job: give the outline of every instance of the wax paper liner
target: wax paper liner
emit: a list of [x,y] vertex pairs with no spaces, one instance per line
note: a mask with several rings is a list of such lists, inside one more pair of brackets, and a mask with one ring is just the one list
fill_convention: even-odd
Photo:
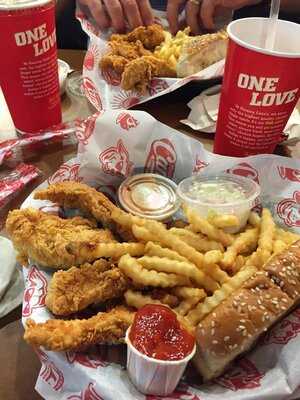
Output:
[[[300,177],[299,163],[294,160],[273,155],[264,155],[245,158],[232,158],[215,155],[204,150],[200,142],[188,137],[157,121],[149,115],[140,111],[109,111],[89,117],[84,129],[80,129],[77,135],[80,141],[78,157],[63,165],[42,187],[46,187],[50,183],[71,179],[86,182],[113,196],[123,178],[135,172],[148,171],[159,173],[177,181],[194,173],[217,173],[223,171],[252,178],[262,186],[261,202],[271,210],[277,223],[286,228],[300,232],[300,191],[299,187]],[[271,400],[294,399],[298,397],[300,385],[300,307],[272,329],[257,345],[254,350],[238,361],[234,365],[225,375],[208,384],[202,385],[199,374],[190,366],[176,391],[163,399],[200,400]],[[42,364],[36,387],[37,391],[46,399],[57,400],[99,399],[112,400],[160,400],[155,396],[145,396],[137,392],[129,380],[124,366],[125,348],[121,346],[100,346],[87,353],[57,353],[39,349],[38,354]],[[41,322],[53,317],[45,308],[45,297],[51,273],[39,269],[34,265],[24,269],[26,284],[23,305],[23,324],[28,317]],[[51,212],[59,211],[51,203],[34,200],[31,195],[23,205],[39,208]]]
[[[105,33],[100,31],[93,22],[86,17],[77,6],[76,16],[81,23],[82,29],[86,32],[89,37],[89,45],[84,59],[83,70],[83,84],[86,96],[97,110],[108,109],[127,109],[151,99],[158,97],[171,92],[179,88],[192,81],[198,81],[222,77],[224,70],[224,59],[193,75],[182,79],[172,78],[154,78],[151,82],[146,94],[142,95],[133,90],[129,91],[123,90],[120,86],[120,76],[113,72],[108,72],[102,73],[99,67],[99,62],[102,56],[107,52],[108,48],[107,42],[109,37],[112,32]],[[156,22],[164,26],[166,25],[164,17],[165,13],[160,12],[156,17]]]
[[42,151],[47,151],[50,145],[60,143],[62,147],[77,143],[74,126],[84,122],[78,120],[70,124],[64,124],[58,129],[54,131],[49,131],[43,132],[37,135],[7,140],[0,142],[0,165],[3,165],[11,167],[16,166],[21,161],[27,161],[38,154]]

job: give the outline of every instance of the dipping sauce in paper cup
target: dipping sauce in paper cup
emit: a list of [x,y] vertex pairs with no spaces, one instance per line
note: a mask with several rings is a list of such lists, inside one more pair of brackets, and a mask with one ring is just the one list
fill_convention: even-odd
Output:
[[146,218],[158,220],[166,220],[172,216],[180,207],[180,202],[176,193],[177,185],[171,180],[161,175],[149,173],[137,174],[126,179],[120,186],[118,190],[118,197],[120,205],[128,212]]
[[148,304],[137,311],[132,326],[127,330],[125,340],[127,344],[127,368],[130,379],[139,391],[145,394],[149,394],[162,396],[166,396],[174,391],[190,359],[194,356],[196,349],[195,338],[188,331],[181,327],[174,312],[166,306],[155,304]]
[[223,155],[240,157],[264,153],[272,153],[278,143],[282,141],[284,128],[296,104],[300,94],[300,39],[300,25],[286,21],[278,20],[274,50],[267,50],[264,45],[268,26],[268,19],[262,18],[247,18],[234,21],[228,25],[228,33],[230,38],[225,67],[216,132],[214,147],[214,152]]
[[231,233],[235,233],[239,231],[246,225],[251,208],[254,206],[256,198],[260,195],[260,186],[252,180],[247,178],[229,174],[221,174],[217,176],[211,176],[195,175],[185,179],[178,185],[177,193],[183,203],[198,213],[201,217],[205,218],[226,215],[235,215],[239,221],[237,225],[229,228],[223,227],[224,230]]

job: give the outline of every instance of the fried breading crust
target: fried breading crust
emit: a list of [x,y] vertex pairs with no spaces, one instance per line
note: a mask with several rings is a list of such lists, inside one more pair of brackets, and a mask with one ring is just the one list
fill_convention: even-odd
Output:
[[58,183],[51,185],[46,189],[36,191],[34,195],[34,199],[49,200],[62,206],[68,208],[78,208],[92,215],[97,221],[100,221],[108,225],[111,221],[110,214],[116,207],[105,195],[93,188],[85,184],[72,181],[65,181],[67,182]]
[[126,277],[119,268],[111,268],[112,264],[105,260],[98,260],[92,264],[83,264],[80,268],[73,267],[67,271],[59,271],[54,274],[50,283],[46,299],[46,305],[53,314],[63,316],[69,315],[85,308],[94,303],[99,303],[122,296],[125,291],[128,287],[128,281]]
[[34,261],[45,267],[58,268],[66,268],[86,262],[96,260],[78,258],[77,256],[82,247],[96,246],[101,243],[109,243],[116,242],[112,234],[109,230],[94,229],[95,223],[81,217],[77,217],[69,219],[63,219],[55,215],[47,214],[35,209],[27,209],[10,211],[6,223],[6,228],[13,242],[15,249],[19,252],[18,260],[23,264],[27,264],[30,258]]
[[127,40],[129,42],[133,42],[140,41],[146,49],[150,50],[154,50],[156,46],[160,45],[164,41],[165,37],[163,29],[160,25],[155,24],[147,27],[141,26],[135,29],[131,32],[125,35],[115,34],[111,36],[110,40],[113,41]]
[[46,350],[55,351],[81,350],[89,346],[102,343],[113,344],[120,343],[124,337],[127,329],[133,322],[134,313],[124,307],[117,307],[106,313],[99,313],[92,318],[80,320],[49,320],[43,323],[37,323],[30,319],[26,323],[24,338],[28,343],[34,346],[43,346]]
[[145,93],[148,86],[153,77],[176,77],[176,73],[168,64],[165,60],[161,60],[153,56],[143,56],[132,61],[125,66],[124,71],[122,75],[121,85],[124,90],[129,90],[133,89],[141,93]]
[[131,230],[127,230],[117,224],[112,220],[111,215],[112,211],[118,209],[104,194],[85,184],[71,181],[65,181],[65,182],[53,184],[49,186],[45,189],[36,191],[34,195],[34,199],[49,200],[66,208],[78,208],[88,214],[93,216],[97,220],[115,231],[124,241],[135,241],[133,236]]

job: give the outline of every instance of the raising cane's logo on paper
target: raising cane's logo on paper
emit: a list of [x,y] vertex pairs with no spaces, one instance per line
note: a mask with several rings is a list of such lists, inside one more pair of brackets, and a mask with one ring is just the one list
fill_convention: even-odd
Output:
[[278,167],[277,167],[279,174],[282,179],[291,181],[292,182],[300,182],[300,170],[287,167],[280,166]]
[[123,112],[119,114],[116,120],[116,123],[122,128],[127,131],[138,126],[139,124],[139,123],[131,114],[126,112]]
[[68,181],[72,181],[81,182],[83,178],[79,177],[79,171],[80,165],[81,164],[77,163],[76,164],[68,165],[69,164],[64,164],[57,170],[55,174],[54,174],[49,178],[48,179],[48,183],[49,185],[55,183]]
[[94,130],[96,121],[98,117],[100,114],[100,112],[96,112],[94,115],[90,116],[86,119],[76,124],[76,136],[79,142],[85,145],[89,144],[88,143],[88,140],[91,136]]
[[279,78],[273,77],[260,77],[249,75],[244,73],[240,73],[237,82],[237,86],[241,89],[245,89],[251,91],[251,99],[249,105],[254,106],[263,107],[278,106],[290,103],[296,101],[296,97],[299,90],[298,88],[282,92],[277,92],[277,87],[279,83]]
[[270,331],[266,335],[263,340],[262,345],[276,344],[281,344],[279,345],[287,344],[291,340],[297,337],[300,332],[300,309],[297,309],[286,318],[278,324]]
[[156,173],[171,178],[174,176],[175,169],[177,158],[176,151],[172,143],[169,139],[163,138],[165,139],[156,140],[152,142],[148,156],[146,161],[144,170],[145,172]]
[[206,168],[209,164],[206,162],[200,159],[198,155],[196,155],[196,158],[195,163],[193,169],[193,173],[197,173],[201,171]]
[[261,386],[261,381],[265,374],[258,371],[255,365],[249,360],[244,358],[236,363],[236,366],[231,369],[226,373],[220,377],[214,380],[215,382],[222,386],[231,390],[236,391],[242,389],[252,389],[257,388]]
[[284,222],[287,226],[292,227],[300,227],[300,191],[295,191],[292,198],[285,199],[279,202],[277,206],[277,211],[278,215]]
[[92,71],[94,69],[95,65],[96,59],[100,54],[99,48],[95,45],[91,45],[93,46],[89,46],[84,59],[83,67],[87,69],[88,71]]
[[121,139],[118,141],[116,146],[112,146],[104,151],[99,155],[99,159],[103,172],[110,175],[123,177],[129,176],[134,166],[134,163],[130,161],[128,152],[126,148]]
[[93,358],[88,355],[88,354],[76,352],[66,352],[66,357],[69,363],[72,364],[77,363],[81,365],[89,368],[96,369],[99,367],[106,367],[107,365],[108,364],[99,358]]
[[191,394],[190,388],[186,385],[184,384],[180,384],[173,393],[167,396],[162,396],[164,397],[152,395],[147,395],[145,400],[200,400],[200,398],[196,395],[192,393]]
[[32,313],[34,309],[43,308],[45,305],[45,299],[47,292],[47,281],[42,272],[38,270],[35,266],[32,266],[28,274],[26,284],[26,288],[24,292],[23,303],[23,308],[22,313],[23,317],[29,317]]
[[67,398],[67,400],[104,400],[97,392],[95,388],[94,387],[94,383],[89,383],[86,389],[82,391],[79,395],[72,395]]
[[54,29],[49,35],[48,33],[46,23],[45,23],[33,28],[33,29],[15,33],[14,36],[16,45],[19,47],[32,46],[34,53],[35,57],[39,56],[47,52],[55,46],[56,40],[56,34]]
[[151,81],[151,83],[149,88],[149,92],[150,96],[153,96],[159,93],[164,90],[168,89],[169,87],[168,83],[165,80],[157,78],[153,78]]
[[245,163],[240,163],[233,167],[227,170],[226,172],[230,174],[233,174],[252,179],[254,181],[259,184],[259,180],[258,171],[253,167],[249,164],[244,162]]
[[56,367],[52,361],[50,361],[47,354],[39,348],[35,348],[35,351],[42,364],[41,373],[40,371],[40,376],[46,383],[50,385],[53,390],[58,391],[63,388],[64,380],[64,376],[62,372]]
[[98,111],[102,111],[103,110],[101,98],[100,97],[96,87],[92,81],[92,80],[86,77],[84,77],[83,80],[83,85],[86,96],[91,103]]

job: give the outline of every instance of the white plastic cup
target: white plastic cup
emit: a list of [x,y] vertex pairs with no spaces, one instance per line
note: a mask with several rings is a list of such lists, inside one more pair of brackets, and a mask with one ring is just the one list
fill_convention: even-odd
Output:
[[129,327],[126,333],[125,339],[127,346],[127,369],[130,379],[134,385],[141,393],[161,396],[165,396],[173,392],[181,378],[188,363],[194,356],[196,349],[196,343],[191,353],[183,359],[179,360],[168,361],[151,358],[143,354],[134,347],[129,338],[130,328],[132,327]]
[[[194,175],[181,181],[177,189],[177,193],[182,202],[192,209],[196,211],[201,217],[206,218],[209,212],[213,211],[220,215],[234,215],[239,219],[239,224],[236,226],[224,229],[226,232],[233,233],[239,232],[246,224],[251,210],[255,204],[255,200],[260,194],[260,186],[251,179],[235,175],[227,174],[223,174],[211,176],[203,174],[198,175]],[[204,202],[199,199],[196,199],[189,195],[189,190],[195,182],[204,183],[212,180],[217,182],[220,181],[229,181],[240,185],[244,190],[246,198],[244,199],[239,199],[226,203],[210,203]]]

